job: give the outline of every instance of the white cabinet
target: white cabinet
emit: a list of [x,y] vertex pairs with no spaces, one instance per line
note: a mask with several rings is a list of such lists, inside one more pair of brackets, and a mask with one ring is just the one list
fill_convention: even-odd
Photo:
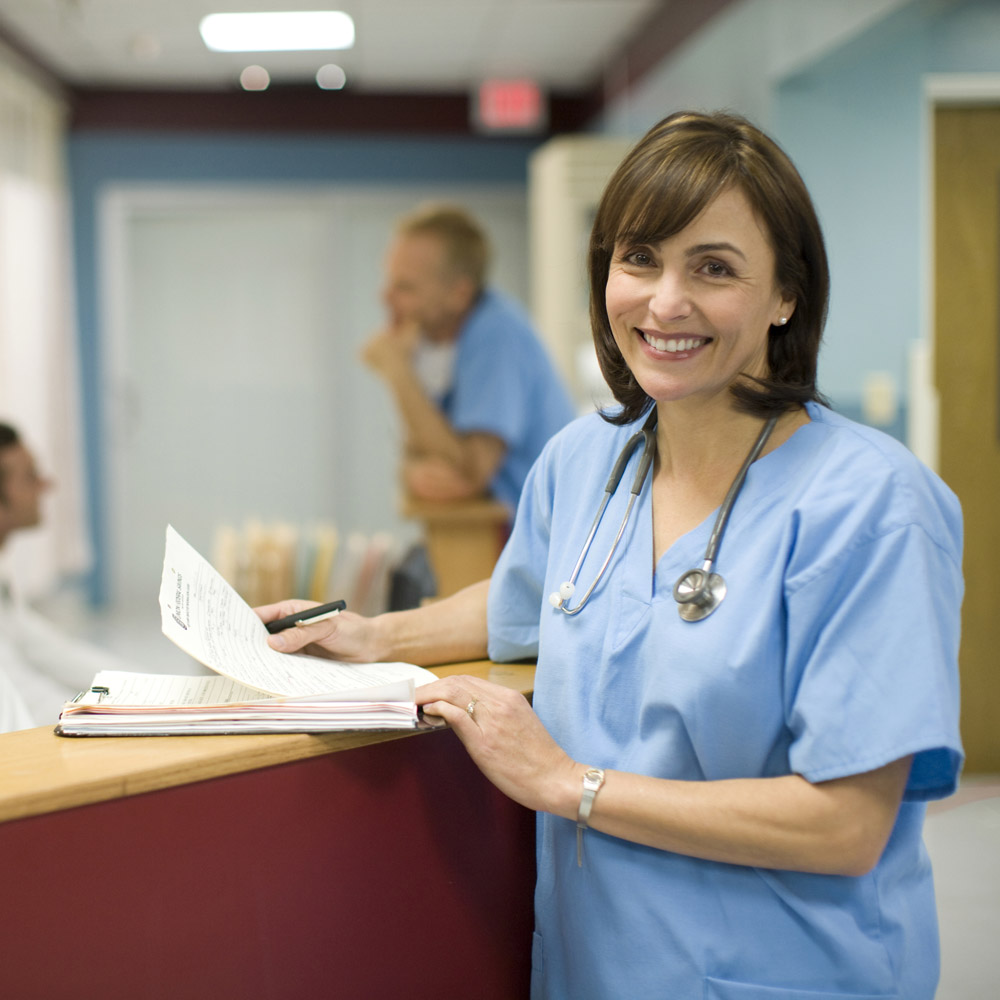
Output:
[[609,402],[610,395],[597,367],[590,333],[587,273],[587,249],[592,222],[606,182],[630,146],[630,140],[600,136],[576,135],[556,137],[538,149],[530,159],[528,200],[531,261],[530,287],[532,315],[550,352],[566,380],[581,411]]

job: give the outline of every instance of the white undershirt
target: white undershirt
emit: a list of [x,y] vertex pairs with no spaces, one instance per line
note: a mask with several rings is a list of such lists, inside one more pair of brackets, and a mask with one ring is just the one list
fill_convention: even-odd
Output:
[[414,354],[413,363],[414,371],[418,380],[426,393],[434,399],[441,399],[452,386],[458,344],[454,341],[439,343],[421,339]]

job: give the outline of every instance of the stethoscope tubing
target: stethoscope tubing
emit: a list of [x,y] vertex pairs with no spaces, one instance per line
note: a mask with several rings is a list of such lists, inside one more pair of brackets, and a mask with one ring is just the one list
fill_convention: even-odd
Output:
[[725,496],[712,530],[706,550],[702,569],[709,571],[714,564],[733,506],[742,489],[751,465],[757,460],[777,422],[780,414],[773,414],[762,429]]
[[[640,494],[656,451],[655,431],[657,412],[654,405],[641,430],[629,439],[617,458],[606,485],[601,503],[571,576],[550,598],[553,607],[569,616],[575,616],[584,608],[608,569],[626,529],[635,502]],[[685,571],[672,589],[682,620],[691,622],[701,620],[711,614],[724,598],[726,593],[725,579],[712,571],[733,507],[742,489],[750,467],[757,460],[781,414],[772,414],[765,423],[728,490],[714,522],[701,567]],[[606,509],[619,484],[632,454],[641,442],[643,449],[624,514],[608,554],[587,591],[574,608],[567,606],[586,557],[589,552]]]
[[560,602],[557,607],[569,616],[576,615],[585,607],[598,584],[603,577],[614,556],[628,523],[635,502],[641,492],[655,453],[655,434],[656,412],[655,407],[640,430],[629,439],[617,458],[604,490],[604,495],[578,560],[568,581],[570,588],[574,587],[585,558],[589,552],[606,509],[612,497],[616,492],[631,456],[639,444],[643,444],[643,451],[633,481],[627,506],[612,545],[593,582],[575,608],[567,608],[564,602]]

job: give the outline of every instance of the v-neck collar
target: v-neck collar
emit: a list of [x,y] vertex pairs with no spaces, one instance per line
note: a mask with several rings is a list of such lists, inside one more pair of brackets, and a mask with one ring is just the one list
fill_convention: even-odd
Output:
[[[631,538],[623,541],[644,557],[642,561],[628,560],[630,567],[642,567],[641,572],[631,571],[623,582],[623,589],[636,599],[651,604],[655,598],[671,597],[675,580],[688,569],[702,566],[709,538],[719,512],[718,506],[701,522],[676,539],[653,567],[652,471],[636,504],[634,533]],[[725,534],[719,547],[718,562],[723,563],[727,542],[743,520],[780,488],[783,478],[780,470],[789,462],[795,462],[801,452],[813,447],[808,441],[818,423],[816,410],[807,404],[810,421],[800,427],[782,444],[753,463],[734,505]]]

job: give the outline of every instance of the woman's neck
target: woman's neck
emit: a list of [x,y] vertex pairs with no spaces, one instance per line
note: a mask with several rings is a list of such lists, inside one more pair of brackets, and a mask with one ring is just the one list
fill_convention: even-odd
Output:
[[[685,403],[658,403],[657,429],[657,472],[668,478],[692,481],[703,479],[714,481],[719,477],[735,474],[766,424],[767,417],[742,412],[732,407],[699,407]],[[781,414],[761,453],[765,455],[779,447],[801,426],[809,422],[808,412],[803,406]]]
[[[657,426],[657,454],[652,481],[653,545],[654,569],[662,556],[678,538],[690,531],[718,508],[766,423],[766,418],[731,410],[724,417],[693,413],[690,408],[679,408],[672,404],[660,404]],[[778,448],[802,425],[810,421],[804,406],[781,415],[761,451],[761,456]]]

